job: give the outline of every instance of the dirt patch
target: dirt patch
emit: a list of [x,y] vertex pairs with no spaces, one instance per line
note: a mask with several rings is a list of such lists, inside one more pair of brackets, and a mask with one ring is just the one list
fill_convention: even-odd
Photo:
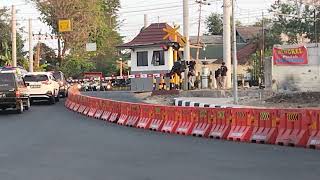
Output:
[[[259,96],[254,93],[250,95],[245,95],[239,98],[239,105],[249,106],[256,107],[265,107],[269,108],[273,107],[278,108],[308,108],[306,107],[320,108],[320,92],[303,92],[301,93],[288,93],[276,94],[272,96],[266,95]],[[177,95],[171,95],[151,96],[151,93],[136,93],[135,97],[142,100],[143,102],[151,104],[172,105],[174,104],[174,98],[180,97]],[[192,91],[190,92],[184,92],[183,97],[193,97]],[[197,95],[197,97],[203,97],[214,98],[216,97],[210,97],[206,94]],[[232,104],[232,101],[229,103]]]
[[274,96],[261,99],[257,97],[248,97],[241,99],[240,103],[243,105],[253,106],[264,107],[269,107],[290,108],[298,108],[313,107],[317,108],[320,107],[320,92],[302,92],[300,93],[283,93],[274,95]]

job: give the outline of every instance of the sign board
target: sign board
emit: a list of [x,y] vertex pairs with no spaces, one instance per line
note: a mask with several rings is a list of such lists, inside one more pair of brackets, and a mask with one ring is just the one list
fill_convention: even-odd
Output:
[[273,48],[273,59],[274,65],[303,65],[308,64],[308,51],[306,47],[302,46],[303,47],[291,48]]
[[71,20],[69,19],[62,19],[64,20],[59,20],[58,22],[59,32],[68,32],[72,31],[72,29]]
[[89,52],[96,51],[97,49],[97,44],[95,43],[87,43],[86,46],[86,51]]

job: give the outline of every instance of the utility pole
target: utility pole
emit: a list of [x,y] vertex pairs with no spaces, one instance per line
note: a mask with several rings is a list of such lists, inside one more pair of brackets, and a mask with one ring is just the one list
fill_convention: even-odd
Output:
[[196,60],[197,64],[199,60],[200,48],[200,36],[201,28],[202,12],[202,6],[205,5],[209,5],[211,4],[205,1],[207,0],[196,0],[195,2],[199,4],[199,11],[198,26],[197,41],[197,47]]
[[263,75],[262,77],[263,67],[264,60],[265,46],[265,26],[264,17],[264,13],[262,10],[262,41],[261,54],[260,69],[259,73],[260,81],[263,81]]
[[35,68],[38,69],[40,64],[41,50],[41,45],[40,41],[38,41],[37,48],[36,56],[35,61]]
[[229,89],[231,88],[231,29],[230,25],[231,25],[230,21],[231,17],[231,9],[232,3],[231,5],[231,0],[224,0],[223,3],[223,57],[225,64],[227,67],[228,68],[226,84],[226,88]]
[[237,44],[236,31],[235,14],[235,0],[232,0],[232,17],[233,35],[233,69],[233,91],[234,103],[237,104],[238,104],[238,85],[237,70],[237,64],[238,66],[237,58]]
[[120,62],[120,75],[122,78],[123,74],[123,63],[122,58],[118,59],[120,60],[119,64]]
[[[185,62],[189,62],[190,60],[190,50],[189,33],[189,7],[188,0],[183,0],[183,30],[184,36],[186,41],[184,49],[184,58]],[[189,70],[187,67],[184,73],[184,90],[188,90],[188,82],[189,84],[188,77]]]
[[17,21],[16,18],[16,9],[14,5],[12,5],[12,60],[13,64],[12,64],[15,68],[17,65],[17,52],[16,35],[16,30],[17,32],[16,25]]
[[33,72],[33,45],[32,40],[33,42],[32,29],[32,19],[30,18],[28,22],[29,22],[29,72]]

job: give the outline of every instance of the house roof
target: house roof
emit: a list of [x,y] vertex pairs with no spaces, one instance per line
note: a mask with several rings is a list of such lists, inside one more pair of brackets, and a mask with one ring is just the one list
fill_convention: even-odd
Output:
[[[258,47],[256,43],[252,42],[244,45],[238,44],[237,47],[238,48],[237,52],[238,64],[243,65],[247,64],[250,58],[251,54],[255,53]],[[211,47],[210,52],[211,50],[211,53],[207,53],[207,58],[212,59],[216,59],[218,60],[213,63],[217,64],[221,64],[223,61],[223,46],[214,46],[216,47]],[[208,48],[209,47],[210,49],[210,45],[206,47]],[[204,57],[200,57],[200,59],[202,58]],[[213,50],[214,49],[216,50]],[[193,56],[193,53],[192,54]]]
[[153,23],[146,28],[141,30],[139,34],[131,41],[127,43],[125,43],[117,47],[128,48],[130,48],[140,46],[156,45],[160,44],[164,44],[168,42],[170,42],[170,40],[163,40],[163,38],[167,33],[163,31],[164,28],[173,29],[171,26],[166,23]]
[[[237,40],[239,44],[240,43],[246,43],[256,37],[260,34],[262,30],[261,27],[255,26],[240,26],[242,27],[237,27],[237,36],[241,38],[243,40],[241,41]],[[200,44],[223,44],[223,36],[221,35],[203,35],[205,36],[200,36]],[[190,36],[190,44],[197,44],[197,36]]]
[[240,26],[242,27],[237,27],[237,32],[243,39],[243,40],[247,42],[247,41],[251,40],[256,37],[262,32],[262,28],[258,26]]
[[[203,44],[223,44],[223,36],[221,35],[206,35],[204,36],[200,36],[200,43]],[[189,38],[190,40],[190,44],[197,44],[197,36],[191,36]]]

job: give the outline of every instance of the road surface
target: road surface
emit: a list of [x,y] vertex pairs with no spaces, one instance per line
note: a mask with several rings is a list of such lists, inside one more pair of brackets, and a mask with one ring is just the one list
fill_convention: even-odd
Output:
[[120,126],[92,119],[76,114],[65,109],[62,102],[54,106],[33,106],[32,110],[21,115],[0,113],[0,180],[7,180],[144,180],[211,180],[216,179],[231,180],[271,180],[320,179],[320,151],[304,149],[266,145],[249,144],[165,134]]
[[90,91],[86,92],[81,92],[82,94],[95,97],[111,99],[118,101],[123,101],[135,103],[139,103],[144,102],[141,99],[137,98],[133,92],[123,91]]

